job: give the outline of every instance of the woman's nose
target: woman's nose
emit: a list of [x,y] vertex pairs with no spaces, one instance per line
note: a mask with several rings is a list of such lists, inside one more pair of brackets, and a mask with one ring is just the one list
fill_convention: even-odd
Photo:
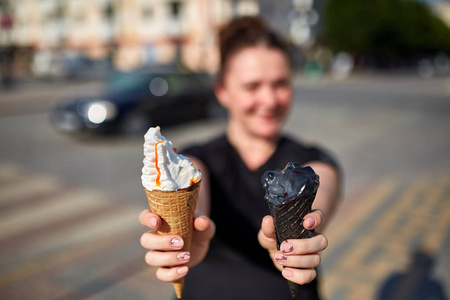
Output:
[[260,96],[260,101],[266,106],[271,107],[275,107],[277,104],[277,98],[275,89],[271,87],[267,87],[263,89],[262,90]]

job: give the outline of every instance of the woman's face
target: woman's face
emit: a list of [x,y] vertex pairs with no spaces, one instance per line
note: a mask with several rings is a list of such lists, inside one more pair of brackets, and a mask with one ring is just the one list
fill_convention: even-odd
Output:
[[283,124],[290,106],[292,94],[290,79],[290,68],[287,58],[280,50],[261,47],[251,47],[239,51],[230,58],[226,67],[222,82],[216,86],[216,94],[219,101],[228,111],[230,125],[256,137],[267,138],[273,138],[278,134]]

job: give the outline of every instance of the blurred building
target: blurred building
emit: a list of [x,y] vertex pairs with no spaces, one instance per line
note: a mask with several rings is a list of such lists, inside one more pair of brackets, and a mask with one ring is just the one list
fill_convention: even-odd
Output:
[[[250,15],[259,13],[258,0],[103,0],[0,0],[0,16],[2,20],[2,27],[0,33],[0,47],[13,46],[19,49],[30,49],[35,60],[40,61],[38,65],[52,64],[56,57],[66,57],[82,56],[87,59],[100,60],[109,58],[117,69],[128,70],[146,65],[178,63],[192,70],[213,72],[216,68],[218,59],[214,41],[217,28],[236,15]],[[39,73],[39,66],[33,69]]]

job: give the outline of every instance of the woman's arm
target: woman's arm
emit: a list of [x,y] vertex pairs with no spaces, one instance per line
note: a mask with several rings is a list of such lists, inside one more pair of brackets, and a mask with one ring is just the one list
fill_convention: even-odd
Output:
[[315,161],[308,164],[319,176],[320,183],[318,191],[312,207],[314,209],[320,209],[326,217],[326,219],[321,225],[318,230],[323,232],[326,225],[326,221],[331,219],[335,212],[340,202],[341,194],[342,190],[341,183],[341,179],[339,174],[337,170],[329,164],[323,162]]

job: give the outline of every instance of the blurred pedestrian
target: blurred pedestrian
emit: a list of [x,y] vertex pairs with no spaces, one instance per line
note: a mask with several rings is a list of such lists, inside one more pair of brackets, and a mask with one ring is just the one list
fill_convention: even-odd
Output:
[[141,211],[140,222],[153,230],[142,235],[141,245],[150,251],[145,255],[147,263],[158,268],[156,275],[162,281],[172,282],[187,274],[182,299],[292,299],[285,279],[301,284],[296,299],[319,299],[316,268],[320,262],[320,254],[327,246],[327,238],[320,233],[309,239],[283,241],[280,252],[276,248],[273,221],[269,213],[260,179],[265,171],[283,168],[287,162],[291,161],[310,166],[320,175],[320,185],[312,212],[305,217],[303,223],[305,228],[322,230],[325,225],[325,214],[329,219],[337,206],[340,189],[340,177],[338,165],[331,156],[317,147],[311,147],[282,135],[281,130],[289,112],[292,100],[291,71],[288,47],[258,17],[243,17],[235,20],[222,29],[219,36],[221,56],[220,67],[215,88],[217,99],[228,112],[228,123],[226,133],[204,144],[191,147],[181,152],[191,156],[194,163],[203,173],[198,209],[201,215],[194,220],[195,231],[189,254],[180,250],[183,243],[177,236],[157,236],[154,230],[160,226],[162,220],[148,210]]

